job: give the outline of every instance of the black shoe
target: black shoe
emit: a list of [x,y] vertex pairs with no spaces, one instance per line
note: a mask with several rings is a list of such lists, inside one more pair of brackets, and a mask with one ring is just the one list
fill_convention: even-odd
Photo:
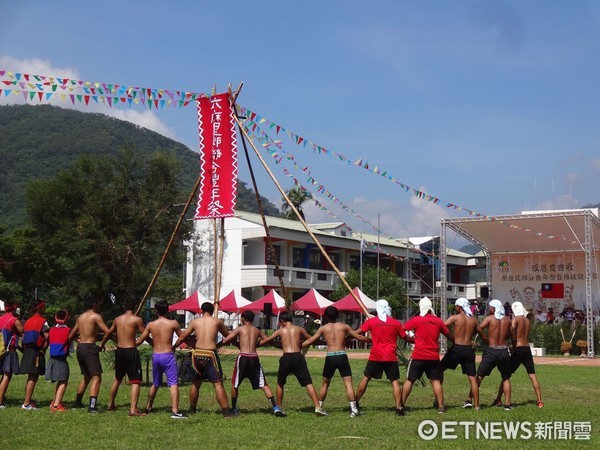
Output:
[[506,404],[503,406],[504,410],[505,410],[509,411],[513,409],[513,406],[510,404]]
[[396,411],[396,416],[405,416],[405,412],[404,408],[400,407],[402,408],[397,408]]
[[184,415],[180,412],[178,411],[176,412],[172,412],[170,417],[173,419],[185,419],[188,417]]
[[99,408],[93,407],[88,407],[87,412],[89,413],[96,414],[100,412],[98,409]]

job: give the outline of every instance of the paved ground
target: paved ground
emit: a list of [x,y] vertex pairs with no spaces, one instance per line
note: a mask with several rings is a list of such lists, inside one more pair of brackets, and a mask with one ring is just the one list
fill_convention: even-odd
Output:
[[[560,356],[542,356],[540,357],[534,357],[535,364],[546,365],[579,366],[596,366],[600,367],[600,357],[592,358],[583,358],[575,356],[568,357]],[[350,351],[347,356],[351,359],[367,359],[369,354],[368,352],[362,352]],[[263,349],[258,350],[259,355],[272,356],[281,356],[281,351],[279,350]],[[326,354],[326,351],[311,349],[306,356],[324,358]],[[478,356],[476,360],[480,361],[480,356]],[[223,352],[228,353],[229,349]],[[234,350],[233,353],[237,353]]]

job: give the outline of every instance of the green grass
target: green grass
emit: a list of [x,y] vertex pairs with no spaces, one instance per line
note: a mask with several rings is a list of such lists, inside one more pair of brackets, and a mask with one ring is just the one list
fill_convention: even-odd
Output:
[[[34,396],[40,407],[39,411],[22,411],[20,407],[24,393],[25,376],[14,376],[7,394],[9,408],[0,411],[0,448],[115,448],[119,449],[164,448],[174,449],[185,448],[345,448],[444,448],[450,445],[456,448],[512,448],[522,445],[550,448],[568,448],[578,446],[597,449],[600,441],[600,410],[597,406],[600,391],[597,367],[569,367],[537,365],[546,408],[536,409],[534,394],[526,374],[521,368],[512,379],[514,410],[509,412],[499,408],[486,408],[479,412],[461,409],[467,390],[466,378],[458,371],[447,371],[445,382],[447,413],[441,416],[431,407],[433,398],[430,387],[413,389],[407,405],[408,411],[404,418],[393,415],[393,401],[389,382],[373,380],[361,402],[364,417],[350,419],[347,399],[340,379],[334,378],[325,406],[330,417],[315,417],[305,389],[300,387],[292,376],[287,381],[284,403],[288,418],[274,418],[262,391],[252,391],[247,381],[242,384],[238,403],[242,415],[228,421],[221,417],[212,386],[208,384],[202,385],[198,413],[185,420],[173,420],[169,418],[170,405],[167,387],[160,388],[155,403],[156,412],[146,417],[134,418],[127,417],[129,386],[122,386],[117,397],[118,411],[105,412],[109,386],[114,375],[110,369],[105,371],[99,402],[102,414],[90,415],[84,410],[70,410],[65,413],[50,413],[48,406],[55,386],[44,380],[39,381]],[[460,439],[453,441],[437,439],[427,442],[419,438],[416,427],[427,418],[439,424],[443,421],[475,421],[484,422],[513,421],[545,422],[586,421],[592,424],[591,441],[544,441],[533,438],[527,441],[495,440],[465,440],[462,431],[456,431]],[[499,380],[497,372],[484,380],[481,391],[482,404],[488,405],[495,395]],[[262,362],[270,385],[275,388],[278,357],[262,357]],[[71,377],[65,400],[68,406],[74,400],[75,390],[80,378],[78,367],[73,357]],[[307,359],[317,390],[320,384],[323,359],[310,357],[310,351]],[[356,385],[365,365],[366,360],[351,360]],[[181,409],[186,411],[189,400],[189,384],[181,387]],[[229,376],[232,371],[233,358],[223,358],[224,371]],[[144,385],[139,405],[144,406],[148,388]],[[229,378],[225,384],[229,397],[230,383]]]

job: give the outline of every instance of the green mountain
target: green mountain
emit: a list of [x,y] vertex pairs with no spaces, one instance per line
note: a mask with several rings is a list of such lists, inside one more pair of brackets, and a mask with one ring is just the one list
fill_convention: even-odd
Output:
[[[27,219],[24,203],[26,185],[32,179],[49,178],[72,165],[81,155],[90,154],[101,156],[115,155],[120,148],[131,147],[140,152],[148,154],[158,150],[175,153],[181,164],[180,183],[182,198],[186,199],[197,178],[199,169],[198,154],[182,144],[134,124],[97,113],[87,113],[46,105],[19,105],[15,106],[0,106],[0,224],[12,228],[24,225]],[[240,181],[238,192],[238,209],[251,212],[258,212],[254,192]],[[263,196],[263,206],[267,215],[280,215],[279,209]]]

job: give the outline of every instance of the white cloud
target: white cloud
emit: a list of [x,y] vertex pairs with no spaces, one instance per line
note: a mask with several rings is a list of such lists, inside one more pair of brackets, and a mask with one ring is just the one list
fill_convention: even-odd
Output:
[[[68,100],[63,100],[55,96],[48,100],[33,103],[25,101],[21,95],[0,95],[0,105],[23,104],[36,104],[43,103],[80,111],[101,113],[113,117],[130,122],[158,133],[170,138],[175,138],[175,131],[163,123],[153,111],[147,110],[122,109],[112,108],[106,105],[92,102],[87,105],[79,102],[72,103]],[[0,56],[0,68],[11,72],[41,75],[80,80],[81,76],[75,68],[66,68],[54,67],[49,61],[40,59],[30,59],[20,60],[7,56]],[[2,83],[1,88],[7,87]]]
[[548,210],[571,209],[579,209],[581,206],[581,201],[575,198],[570,195],[562,195],[554,199],[548,200],[538,204],[535,209],[538,210]]
[[[354,231],[375,234],[379,216],[380,228],[383,235],[388,235],[394,238],[439,235],[441,219],[453,216],[453,212],[440,205],[412,196],[408,202],[404,199],[399,200],[383,199],[371,199],[361,196],[353,199],[349,206],[370,223],[365,222],[348,211],[341,210],[338,205],[333,205],[329,199],[323,198],[317,198],[318,201],[351,227]],[[306,217],[310,223],[338,221],[333,216],[315,206],[313,202],[308,202],[304,206]],[[423,188],[419,189],[424,192]]]

